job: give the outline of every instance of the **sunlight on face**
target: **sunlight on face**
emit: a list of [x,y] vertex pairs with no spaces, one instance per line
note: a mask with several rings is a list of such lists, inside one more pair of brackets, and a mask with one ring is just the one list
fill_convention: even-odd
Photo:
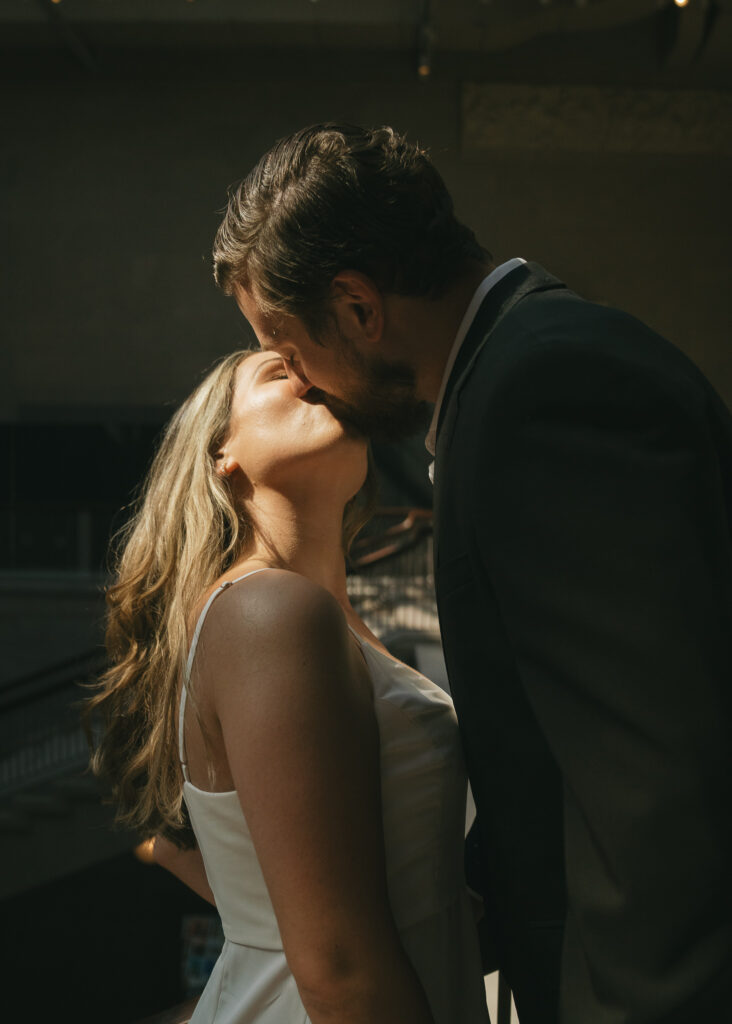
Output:
[[277,482],[278,486],[292,484],[306,472],[316,477],[322,472],[350,472],[349,465],[355,466],[359,473],[366,462],[367,441],[350,424],[340,421],[325,403],[298,398],[292,391],[282,357],[272,352],[257,352],[243,360],[236,371],[229,434],[224,446],[227,456],[235,461],[252,483]]
[[252,292],[239,286],[236,290],[236,303],[254,331],[264,352],[275,352],[283,358],[291,389],[296,396],[327,405],[335,417],[369,436],[393,441],[427,427],[430,411],[429,404],[416,398],[415,370],[405,364],[388,362],[375,354],[366,355],[333,324],[320,343],[314,340],[299,318],[283,314],[276,316],[264,313]]

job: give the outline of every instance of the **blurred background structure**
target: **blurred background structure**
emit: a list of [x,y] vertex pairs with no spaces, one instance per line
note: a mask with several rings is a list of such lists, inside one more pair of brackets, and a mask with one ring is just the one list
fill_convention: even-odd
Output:
[[[685,349],[732,405],[730,182],[732,178],[732,0],[83,0],[0,0],[0,181],[4,251],[0,361],[0,839],[0,912],[5,926],[7,976],[37,997],[27,1020],[42,1019],[73,998],[74,1020],[126,1024],[185,996],[180,964],[191,920],[208,909],[173,880],[132,856],[137,837],[111,830],[95,785],[81,774],[86,754],[72,702],[100,665],[105,548],[146,466],[160,425],[215,358],[252,340],[244,320],[212,284],[209,253],[229,185],[242,178],[275,139],[308,123],[330,120],[393,125],[429,148],[455,198],[458,214],[499,261],[517,255],[538,261],[584,296],[626,309]],[[400,654],[439,667],[428,571],[429,528],[417,520],[399,571],[386,560],[355,575],[354,587]],[[429,510],[428,458],[418,436],[400,447],[377,450],[385,505]],[[389,609],[373,607],[373,589],[401,572],[406,582]],[[45,961],[28,954],[41,934]],[[426,617],[407,617],[406,602]]]

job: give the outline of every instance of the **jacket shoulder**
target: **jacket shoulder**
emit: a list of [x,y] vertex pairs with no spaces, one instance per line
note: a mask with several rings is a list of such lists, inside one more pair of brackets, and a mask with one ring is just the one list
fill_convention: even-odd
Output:
[[632,315],[616,308],[591,302],[566,289],[528,294],[509,312],[481,347],[472,366],[460,385],[461,404],[469,401],[471,396],[481,393],[483,402],[510,382],[540,378],[546,388],[554,387],[561,392],[576,382],[589,383],[596,378],[600,387],[605,374],[635,379],[638,386],[659,387],[695,404],[714,391],[700,370],[679,348]]

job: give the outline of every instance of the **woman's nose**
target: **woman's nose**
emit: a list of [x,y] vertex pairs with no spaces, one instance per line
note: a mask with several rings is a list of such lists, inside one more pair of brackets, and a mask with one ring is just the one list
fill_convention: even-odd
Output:
[[313,386],[307,377],[301,371],[297,369],[291,364],[286,364],[286,370],[290,386],[295,396],[301,399]]

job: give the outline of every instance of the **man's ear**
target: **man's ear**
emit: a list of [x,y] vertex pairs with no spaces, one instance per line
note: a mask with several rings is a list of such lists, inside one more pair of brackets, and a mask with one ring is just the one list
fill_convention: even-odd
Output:
[[358,338],[367,343],[377,343],[381,340],[384,330],[384,299],[381,291],[367,275],[355,270],[344,270],[335,275],[331,284],[331,297],[332,307],[346,336],[354,340]]

